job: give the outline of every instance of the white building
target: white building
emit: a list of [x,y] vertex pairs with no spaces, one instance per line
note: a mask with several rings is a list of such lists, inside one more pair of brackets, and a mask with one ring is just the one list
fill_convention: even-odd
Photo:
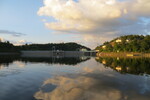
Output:
[[116,42],[119,43],[123,41],[121,39],[117,39]]
[[128,38],[127,40],[126,38],[126,42],[129,42]]
[[87,49],[83,48],[81,48],[80,51],[89,51]]
[[102,48],[105,49],[106,47],[106,45],[103,45]]

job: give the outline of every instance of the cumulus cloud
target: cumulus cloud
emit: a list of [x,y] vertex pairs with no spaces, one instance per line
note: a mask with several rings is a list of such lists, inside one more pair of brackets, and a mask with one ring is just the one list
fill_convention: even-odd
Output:
[[9,39],[5,39],[1,37],[0,36],[0,41],[5,42],[5,41],[9,41],[11,43],[15,45],[22,45],[29,44],[33,44],[33,42],[30,42],[23,39],[21,40],[9,40],[11,39],[7,40]]
[[[123,35],[134,34],[146,34],[150,33],[150,29],[147,27],[150,27],[150,16],[150,4],[149,0],[77,0],[79,1],[71,0],[44,0],[44,6],[39,9],[38,14],[38,15],[42,16],[46,16],[54,19],[54,21],[48,22],[49,21],[44,21],[46,27],[57,32],[76,33],[83,35],[84,39],[90,37],[88,36],[95,37],[99,37],[107,39],[111,39],[117,36]],[[101,40],[101,42],[107,41],[105,40]],[[98,44],[94,42],[93,42],[93,44]],[[93,41],[95,40],[93,37]],[[100,38],[99,41],[100,43]]]
[[17,32],[5,30],[0,30],[0,34],[7,34],[17,37],[24,35],[25,35],[25,34]]
[[[53,22],[45,22],[46,27],[58,31],[79,32],[86,33],[99,34],[106,33],[104,34],[120,33],[128,31],[129,32],[134,33],[132,32],[144,33],[145,28],[144,23],[142,19],[139,18],[143,17],[148,18],[150,17],[150,4],[149,0],[128,0],[124,1],[114,0],[78,0],[78,2],[71,0],[44,0],[44,6],[39,9],[38,14],[38,15],[43,16],[47,16],[52,17],[57,21]],[[137,26],[138,31],[134,31]]]
[[0,42],[3,42],[4,40],[4,38],[0,37]]
[[32,44],[32,42],[29,42],[23,39],[22,40],[16,41],[10,41],[15,45],[23,45],[28,44]]

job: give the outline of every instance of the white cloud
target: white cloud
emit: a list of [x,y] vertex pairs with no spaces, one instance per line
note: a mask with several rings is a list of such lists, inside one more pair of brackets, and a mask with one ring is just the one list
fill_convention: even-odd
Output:
[[38,14],[38,15],[43,16],[53,17],[56,21],[50,22],[45,21],[45,26],[50,29],[57,31],[72,33],[76,33],[80,34],[89,35],[97,37],[105,37],[111,38],[119,35],[130,34],[145,34],[149,32],[148,27],[149,21],[146,25],[144,20],[149,19],[150,19],[150,4],[149,0],[80,0],[76,1],[70,0],[44,0],[44,6],[39,9]]
[[29,42],[23,39],[21,40],[9,40],[11,39],[7,40],[9,39],[5,39],[1,37],[0,36],[0,40],[3,42],[8,41],[13,44],[15,45],[19,45],[32,44],[32,42]]
[[114,19],[120,17],[122,12],[121,12],[117,6],[113,6],[113,4],[116,5],[115,0],[112,4],[112,1],[110,0],[109,1],[103,0],[79,0],[79,2],[76,2],[72,0],[45,0],[44,3],[45,5],[39,9],[38,14],[41,15],[48,16],[52,16],[57,22],[44,23],[49,28],[54,30],[65,31],[75,31],[88,32],[96,30],[99,26],[102,26],[104,22],[103,21],[107,19]]
[[13,41],[11,42],[15,45],[23,45],[28,44],[32,44],[32,42],[27,42],[27,41],[23,39],[18,41]]
[[5,41],[4,38],[0,37],[0,41],[2,42]]

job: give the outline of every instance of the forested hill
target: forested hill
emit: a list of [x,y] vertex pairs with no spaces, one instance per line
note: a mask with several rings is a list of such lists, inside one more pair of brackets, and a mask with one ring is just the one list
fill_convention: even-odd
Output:
[[27,45],[29,44],[19,46],[15,46],[7,41],[8,42],[0,42],[0,52],[18,52],[24,50],[55,50],[70,51],[79,51],[83,50],[82,51],[86,50],[90,50],[90,48],[86,47],[76,43],[71,42],[69,43],[56,43],[42,44],[31,44]]
[[127,36],[123,36],[116,38],[109,42],[106,42],[102,45],[96,47],[96,50],[102,52],[150,52],[150,35],[142,36],[144,35],[125,35]]
[[17,47],[21,50],[55,50],[70,51],[75,51],[86,50],[90,50],[90,48],[84,46],[73,42],[69,42],[71,43],[56,43],[42,44],[36,44],[24,45]]

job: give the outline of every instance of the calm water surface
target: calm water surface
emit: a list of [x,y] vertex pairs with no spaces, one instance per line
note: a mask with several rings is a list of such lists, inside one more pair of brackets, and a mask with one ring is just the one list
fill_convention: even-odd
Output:
[[144,58],[133,58],[135,59],[127,58],[89,58],[85,57],[73,58],[27,58],[4,56],[0,56],[0,100],[150,100],[150,76],[149,78],[150,70],[150,59]]

